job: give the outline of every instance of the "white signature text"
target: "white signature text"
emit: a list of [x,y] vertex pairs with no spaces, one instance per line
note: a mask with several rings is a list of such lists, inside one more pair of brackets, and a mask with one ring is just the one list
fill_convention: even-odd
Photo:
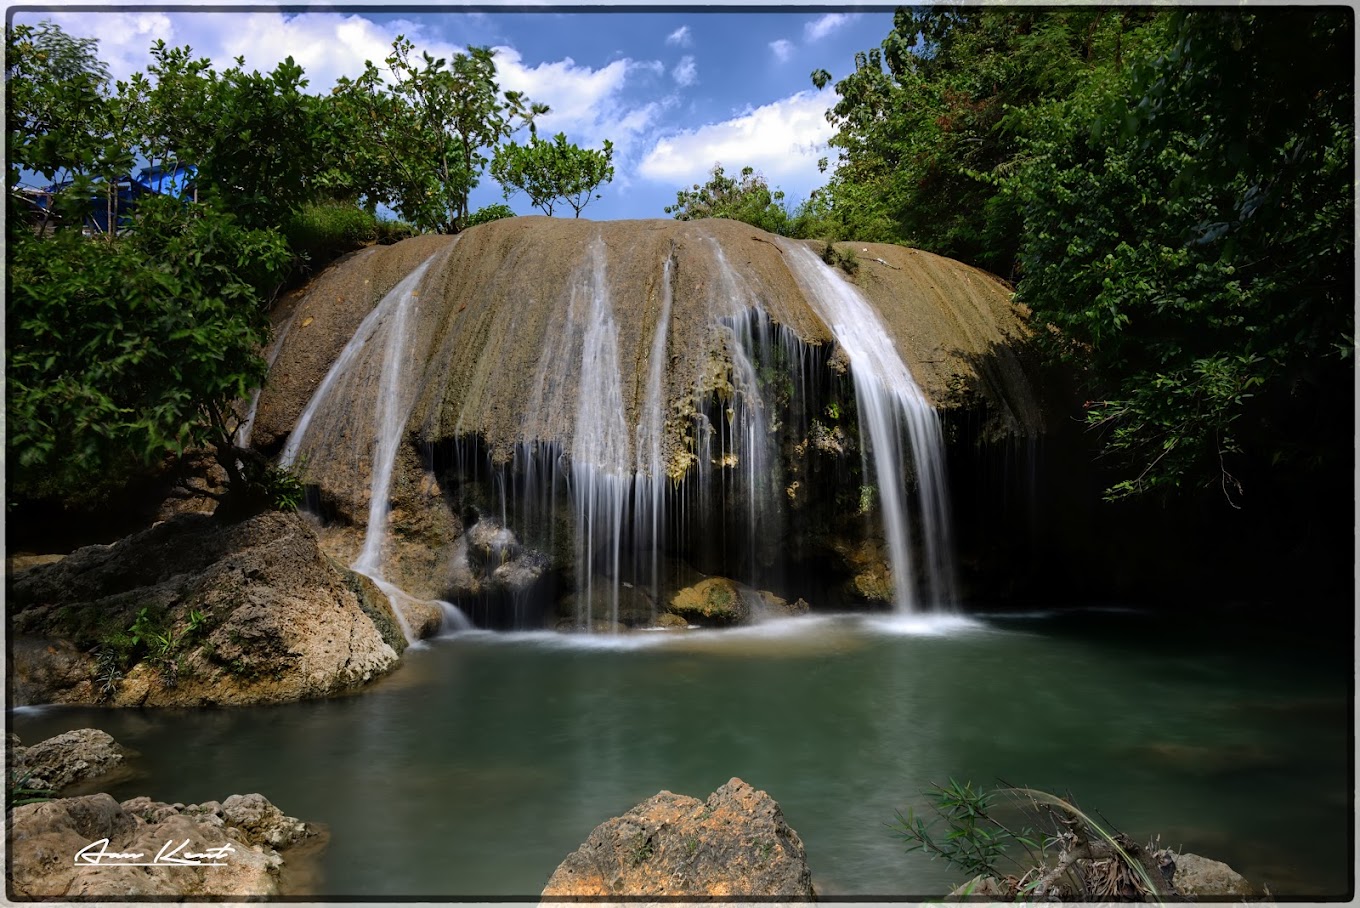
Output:
[[173,840],[167,841],[150,861],[145,853],[123,852],[110,851],[108,837],[91,843],[75,854],[74,864],[85,866],[226,866],[225,857],[236,849],[229,843],[209,848],[201,852],[188,851],[190,840],[186,839],[176,845]]

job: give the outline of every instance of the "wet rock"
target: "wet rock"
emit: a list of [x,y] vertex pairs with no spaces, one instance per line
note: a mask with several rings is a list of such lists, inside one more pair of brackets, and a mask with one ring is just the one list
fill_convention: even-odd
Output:
[[[270,513],[229,525],[204,515],[183,515],[111,545],[79,549],[59,563],[33,569],[14,579],[9,600],[14,638],[67,639],[82,655],[73,658],[71,645],[27,642],[21,645],[14,704],[51,702],[186,706],[280,702],[326,696],[358,687],[392,670],[404,645],[385,597],[322,553],[312,527],[301,516]],[[172,642],[168,645],[132,643],[128,630],[139,620],[153,625]]]
[[750,597],[746,596],[740,585],[731,580],[721,577],[710,577],[681,590],[671,598],[670,611],[692,623],[717,626],[742,624],[749,620],[751,615]]
[[101,693],[94,680],[97,674],[96,662],[93,656],[83,651],[70,641],[48,637],[12,637],[8,640],[11,671],[11,692],[14,705],[54,702],[97,702]]
[[[11,893],[19,899],[115,899],[169,897],[259,898],[278,895],[284,858],[278,849],[298,845],[318,835],[318,831],[287,816],[259,795],[234,796],[221,806],[214,802],[187,806],[162,804],[143,797],[119,804],[106,793],[23,806],[11,811],[8,842],[11,861]],[[160,854],[200,863],[144,867],[106,866],[115,852],[127,856],[120,860],[153,863]],[[288,830],[286,846],[259,840],[258,830]],[[102,859],[78,858],[79,854],[93,855],[102,849],[110,855]],[[246,805],[234,815],[226,807],[235,801]],[[271,817],[263,828],[258,820]]]
[[1173,855],[1175,870],[1172,883],[1180,894],[1188,898],[1201,899],[1244,899],[1261,895],[1254,886],[1227,864],[1190,853]]
[[88,728],[69,731],[29,747],[16,746],[11,748],[12,769],[20,777],[28,774],[27,788],[57,792],[76,784],[101,777],[123,764],[125,751],[110,735],[97,729]]
[[649,591],[630,583],[620,583],[616,590],[612,584],[596,582],[589,591],[589,612],[582,615],[582,608],[587,596],[585,592],[567,594],[558,604],[558,614],[568,627],[578,626],[584,621],[614,630],[614,609],[617,608],[617,627],[621,629],[655,627],[658,613]]
[[717,896],[734,898],[775,896],[791,900],[811,900],[814,895],[803,842],[787,823],[778,804],[765,791],[758,791],[735,777],[703,801],[664,791],[597,827],[582,846],[559,865],[543,891],[542,898],[567,897]]
[[709,577],[682,589],[671,598],[670,613],[688,623],[709,626],[726,626],[746,624],[761,619],[787,617],[805,614],[809,611],[808,603],[801,599],[791,603],[769,591],[755,589],[723,577]]

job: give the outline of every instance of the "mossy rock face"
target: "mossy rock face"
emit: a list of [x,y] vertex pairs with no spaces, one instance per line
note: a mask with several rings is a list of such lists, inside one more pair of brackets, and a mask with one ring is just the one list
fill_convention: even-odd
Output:
[[751,615],[751,609],[739,585],[730,579],[719,577],[710,577],[680,591],[671,600],[670,611],[692,623],[721,626],[746,623]]

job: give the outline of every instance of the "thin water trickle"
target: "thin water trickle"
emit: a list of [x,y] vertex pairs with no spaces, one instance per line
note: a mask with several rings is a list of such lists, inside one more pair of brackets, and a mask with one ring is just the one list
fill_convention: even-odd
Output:
[[[945,478],[943,438],[938,415],[920,390],[893,343],[886,326],[864,296],[803,244],[781,240],[780,245],[811,306],[819,313],[850,360],[859,412],[861,438],[867,437],[866,460],[871,459],[885,527],[894,584],[895,606],[899,611],[913,612],[925,607],[950,608],[956,600],[950,525]],[[916,512],[922,555],[922,590],[913,581],[911,510],[905,469],[909,456],[917,490]]]
[[386,578],[384,545],[390,516],[392,483],[397,458],[415,397],[416,384],[412,366],[413,331],[419,310],[420,287],[438,252],[419,265],[378,303],[362,322],[311,399],[279,458],[283,466],[293,466],[303,453],[324,448],[332,439],[310,439],[309,430],[320,414],[333,410],[344,416],[363,406],[352,396],[339,392],[352,372],[362,367],[377,369],[379,377],[374,401],[370,440],[361,444],[370,464],[368,472],[369,506],[362,549],[350,568],[372,580],[386,595],[407,642],[415,640],[402,603],[413,602],[438,607],[445,626],[465,626],[471,624],[451,603],[414,597]]

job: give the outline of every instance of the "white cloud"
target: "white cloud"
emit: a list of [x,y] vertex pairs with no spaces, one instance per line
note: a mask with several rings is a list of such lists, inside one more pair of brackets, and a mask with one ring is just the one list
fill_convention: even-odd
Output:
[[781,63],[786,62],[790,59],[795,48],[791,41],[783,39],[779,39],[769,43],[769,45],[777,60]]
[[682,26],[667,36],[665,44],[683,47],[688,47],[692,46],[692,35],[688,26]]
[[671,74],[676,83],[682,87],[689,86],[697,82],[697,67],[693,56],[685,55],[672,70]]
[[610,139],[616,147],[616,159],[627,157],[640,135],[656,120],[662,108],[661,103],[629,104],[622,96],[630,76],[635,73],[657,73],[655,62],[637,62],[626,58],[613,61],[598,70],[578,64],[571,58],[528,66],[515,48],[496,47],[496,59],[500,88],[525,92],[532,101],[549,104],[551,112],[537,120],[540,135],[551,135],[562,130],[573,143],[589,147],[600,147],[605,139]]
[[734,118],[665,136],[656,142],[639,163],[638,174],[652,181],[676,184],[703,182],[715,162],[721,162],[731,173],[750,165],[765,175],[771,185],[779,185],[791,196],[805,195],[826,180],[815,166],[834,130],[825,118],[825,111],[835,103],[835,92],[829,88],[817,92],[804,91],[749,111]]
[[806,42],[814,42],[820,40],[836,30],[858,18],[858,14],[848,14],[830,13],[806,24],[804,28],[804,34]]
[[115,79],[124,79],[151,63],[149,49],[158,37],[171,46],[191,46],[195,57],[208,57],[219,71],[233,66],[236,56],[244,57],[246,69],[266,72],[290,55],[303,67],[311,93],[326,93],[340,76],[358,76],[366,60],[372,60],[381,67],[396,34],[405,34],[418,48],[439,56],[450,56],[461,48],[446,42],[429,39],[422,25],[400,19],[381,26],[360,15],[324,14],[288,15],[272,12],[117,13],[52,13],[34,17],[51,19],[72,35],[98,37],[100,58],[107,62]]

